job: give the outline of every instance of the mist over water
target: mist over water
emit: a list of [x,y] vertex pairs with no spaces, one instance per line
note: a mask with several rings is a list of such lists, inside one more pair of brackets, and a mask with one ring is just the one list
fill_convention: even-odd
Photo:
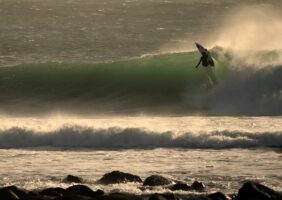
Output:
[[279,8],[268,5],[259,6],[254,4],[253,6],[242,6],[235,9],[228,15],[223,27],[220,31],[216,44],[224,47],[229,50],[229,55],[231,59],[228,78],[221,83],[214,91],[213,95],[209,98],[212,109],[212,113],[228,114],[267,115],[281,115],[282,103],[282,83],[281,79],[282,61],[282,16]]
[[240,51],[243,57],[244,53],[246,58],[251,54],[247,54],[249,52],[265,50],[282,50],[281,45],[282,39],[281,35],[282,31],[282,23],[281,21],[282,17],[280,8],[275,7],[274,5],[251,5],[239,6],[227,14],[226,18],[221,27],[219,27],[218,38],[215,42],[216,45],[225,47],[230,49],[239,56]]

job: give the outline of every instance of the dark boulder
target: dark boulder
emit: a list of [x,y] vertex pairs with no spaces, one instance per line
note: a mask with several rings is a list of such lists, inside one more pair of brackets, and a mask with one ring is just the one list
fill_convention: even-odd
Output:
[[229,197],[223,193],[221,192],[216,192],[208,195],[209,199],[214,200],[230,200],[230,197]]
[[157,175],[154,175],[147,177],[144,181],[143,185],[146,186],[157,186],[168,185],[172,183],[172,181],[171,180],[161,176]]
[[249,181],[245,183],[244,183],[242,187],[239,190],[236,200],[281,200],[282,198],[282,194],[278,192],[277,192],[270,188],[259,183],[253,181]]
[[187,191],[191,190],[191,186],[190,186],[185,183],[184,183],[178,182],[180,183],[177,183],[169,187],[169,189],[173,191],[180,190]]
[[142,179],[138,176],[128,173],[126,173],[118,171],[115,171],[108,173],[103,176],[98,182],[98,183],[103,184],[115,184],[131,182],[142,182]]
[[75,185],[73,186],[72,186],[64,190],[63,195],[64,196],[78,195],[90,197],[96,197],[100,195],[102,195],[105,193],[101,190],[94,191],[87,186],[83,185]]
[[60,197],[59,197],[54,200],[93,200],[94,198],[88,196],[78,195],[68,195]]
[[1,190],[0,188],[0,199],[3,200],[16,200],[20,198],[11,190],[6,188],[2,188]]
[[193,190],[200,191],[204,191],[205,190],[205,186],[202,182],[194,181],[192,185],[191,186],[192,191]]
[[83,179],[77,176],[69,175],[63,179],[63,182],[66,183],[83,183]]
[[143,199],[139,196],[134,194],[126,193],[112,193],[108,195],[101,196],[97,199],[101,200],[141,200]]
[[20,198],[28,194],[29,192],[27,190],[18,188],[17,186],[8,186],[1,189],[3,189],[10,190],[14,193]]
[[149,200],[167,200],[165,197],[159,194],[152,194],[149,198]]
[[155,193],[157,194],[152,194],[149,198],[149,200],[178,200],[178,198],[174,195],[176,194],[171,193],[167,193],[159,194]]
[[28,194],[23,197],[19,199],[21,200],[56,200],[56,197],[52,196],[43,195],[31,193]]
[[52,196],[59,197],[59,196],[63,196],[63,194],[65,190],[62,188],[59,187],[55,188],[48,188],[43,190],[38,193],[42,195]]

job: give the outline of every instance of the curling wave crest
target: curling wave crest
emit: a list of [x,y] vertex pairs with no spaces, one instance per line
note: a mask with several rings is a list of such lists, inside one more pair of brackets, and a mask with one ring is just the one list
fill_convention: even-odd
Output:
[[65,127],[51,132],[43,133],[33,131],[21,128],[11,128],[7,130],[2,130],[0,134],[0,147],[5,148],[45,147],[82,148],[124,149],[131,148],[213,148],[239,148],[262,147],[271,147],[282,148],[282,132],[269,132],[255,133],[235,131],[216,131],[209,133],[196,133],[198,134],[187,132],[179,134],[171,132],[165,132],[159,133],[138,128],[127,128],[123,129],[114,127],[105,129],[95,129],[75,126],[73,127]]

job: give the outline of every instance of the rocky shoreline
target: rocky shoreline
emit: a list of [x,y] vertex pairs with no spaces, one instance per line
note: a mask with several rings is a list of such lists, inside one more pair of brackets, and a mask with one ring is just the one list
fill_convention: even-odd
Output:
[[[132,182],[136,182],[143,185],[138,188],[142,191],[151,191],[155,187],[162,187],[172,192],[160,193],[147,193],[142,195],[130,194],[131,193],[114,192],[106,193],[99,189],[95,191],[90,188],[86,185],[81,177],[70,175],[66,176],[62,181],[73,185],[67,188],[62,188],[58,187],[33,190],[32,191],[19,188],[16,186],[9,186],[0,188],[0,200],[182,200],[240,200],[282,200],[282,193],[274,190],[257,182],[251,181],[247,181],[242,185],[237,194],[225,194],[221,192],[209,193],[206,192],[206,187],[203,183],[196,181],[193,184],[189,185],[187,183],[169,179],[159,175],[153,175],[148,177],[143,181],[139,176],[118,171],[114,171],[104,175],[97,183],[104,185],[125,183]],[[177,191],[196,191],[188,195],[178,194]]]

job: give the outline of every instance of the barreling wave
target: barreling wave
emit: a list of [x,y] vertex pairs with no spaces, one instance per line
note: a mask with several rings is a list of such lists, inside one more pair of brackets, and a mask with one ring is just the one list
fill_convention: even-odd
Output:
[[[197,113],[219,115],[282,115],[282,83],[281,79],[282,73],[281,66],[278,61],[270,66],[266,61],[275,59],[280,56],[276,51],[266,52],[260,52],[260,55],[252,55],[256,63],[252,62],[247,63],[245,58],[235,62],[233,56],[220,48],[215,48],[211,51],[217,62],[213,72],[219,84],[215,85],[204,67],[194,68],[199,58],[199,52],[164,54],[108,63],[94,64],[71,64],[61,63],[27,64],[11,67],[0,67],[0,112],[6,114],[21,114],[25,116],[29,114],[60,112],[80,114],[144,114],[192,114]],[[256,68],[257,62],[264,65],[264,67]]]
[[49,147],[72,148],[101,148],[105,149],[152,148],[212,148],[216,149],[221,148],[238,148],[265,147],[282,148],[282,132],[269,132],[255,133],[235,131],[217,131],[209,133],[197,133],[197,134],[189,132],[178,134],[171,132],[167,132],[159,133],[138,128],[129,128],[123,129],[114,127],[105,129],[95,129],[75,126],[73,127],[66,127],[50,132],[38,132],[21,128],[13,128],[6,130],[2,130],[0,133],[0,148],[14,148],[37,147]]
[[[190,52],[148,56],[129,60],[98,64],[76,64],[56,63],[34,64],[27,64],[11,67],[0,67],[0,87],[1,91],[0,96],[0,111],[7,113],[14,113],[49,112],[53,110],[67,111],[73,111],[76,113],[104,113],[150,112],[180,112],[187,105],[183,100],[184,94],[198,92],[200,87],[209,83],[206,77],[204,70],[195,70],[194,66],[198,62],[199,56],[199,52]],[[218,67],[216,72],[217,76],[221,76],[227,68],[223,67]]]

